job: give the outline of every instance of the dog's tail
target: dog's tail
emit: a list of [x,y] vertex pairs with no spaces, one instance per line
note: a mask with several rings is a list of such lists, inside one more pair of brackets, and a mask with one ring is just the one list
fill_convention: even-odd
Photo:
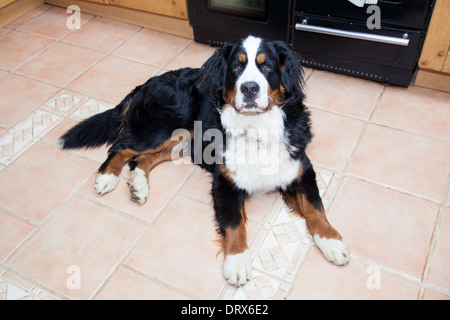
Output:
[[99,147],[105,144],[111,144],[118,138],[119,134],[123,127],[123,116],[125,109],[129,107],[132,100],[132,94],[129,94],[121,103],[114,108],[93,116],[76,125],[64,134],[59,140],[61,148],[70,150],[72,149],[87,148],[85,149]]

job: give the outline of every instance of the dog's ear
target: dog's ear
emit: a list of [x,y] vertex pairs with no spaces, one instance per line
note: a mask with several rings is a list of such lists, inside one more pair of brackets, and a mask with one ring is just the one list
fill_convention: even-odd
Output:
[[227,67],[228,58],[231,50],[232,44],[227,43],[221,48],[217,49],[213,55],[205,62],[201,68],[200,74],[198,79],[198,83],[199,87],[203,90],[211,90],[218,91],[224,88],[225,82]]
[[278,55],[280,63],[281,73],[281,80],[282,84],[289,96],[297,96],[303,98],[303,87],[304,83],[303,74],[303,69],[300,63],[300,57],[293,51],[282,41],[275,41],[275,45]]

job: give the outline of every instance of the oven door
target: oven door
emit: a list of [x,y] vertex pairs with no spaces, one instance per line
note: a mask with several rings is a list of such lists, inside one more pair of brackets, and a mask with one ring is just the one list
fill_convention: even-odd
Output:
[[[381,25],[401,26],[405,28],[418,29],[424,29],[428,23],[428,15],[435,0],[378,0],[376,5],[379,7],[381,14]],[[346,0],[296,0],[295,5],[295,10],[305,13],[310,13],[328,15],[338,18],[343,18],[355,20],[365,20],[370,16],[366,12],[368,5],[362,7],[358,7]]]
[[214,45],[221,45],[225,42],[232,41],[252,35],[275,40],[289,41],[290,15],[290,8],[291,1],[248,0],[187,0],[188,12],[190,24],[193,26],[195,40],[200,42],[207,43]]
[[368,30],[365,22],[361,22],[302,13],[296,13],[294,20],[293,48],[300,53],[304,65],[312,67],[350,75],[404,86],[408,86],[416,67],[424,37],[423,32],[412,29],[393,28],[381,26],[381,29]]

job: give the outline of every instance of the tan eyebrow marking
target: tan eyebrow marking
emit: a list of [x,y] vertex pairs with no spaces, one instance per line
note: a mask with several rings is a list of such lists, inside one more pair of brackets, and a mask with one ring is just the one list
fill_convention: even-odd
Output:
[[239,54],[238,58],[241,63],[245,63],[246,61],[246,55],[244,53],[240,53],[242,54]]
[[258,53],[256,60],[258,64],[260,64],[264,63],[266,59],[266,55],[262,53],[260,53],[259,55]]

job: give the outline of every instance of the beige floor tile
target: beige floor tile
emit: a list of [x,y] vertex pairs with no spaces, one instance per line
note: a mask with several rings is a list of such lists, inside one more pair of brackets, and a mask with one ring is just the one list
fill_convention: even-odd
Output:
[[327,262],[317,250],[311,250],[305,262],[301,268],[288,297],[289,300],[318,299],[343,300],[347,299],[362,300],[371,299],[369,300],[386,299],[391,300],[400,299],[417,299],[420,290],[420,286],[403,278],[393,275],[382,270],[376,265],[372,266],[366,265],[354,260],[351,261],[347,266],[339,267]]
[[437,204],[401,193],[380,186],[345,177],[328,214],[331,224],[340,232],[353,255],[385,266],[421,280],[429,252],[429,248],[439,207]]
[[131,271],[131,270],[121,267],[117,271],[107,283],[95,300],[181,300],[190,299],[190,297],[173,290],[157,282],[148,279]]
[[443,208],[443,213],[441,222],[439,228],[439,232],[436,245],[433,254],[429,273],[427,283],[431,284],[448,292],[450,292],[450,254],[449,256],[450,248],[450,208]]
[[148,29],[142,29],[135,35],[114,51],[113,55],[130,59],[140,62],[147,63],[162,68],[186,47],[191,41],[191,40]]
[[64,37],[62,41],[74,45],[100,51],[106,53],[113,49],[141,28],[139,27],[100,17],[96,17],[78,29]]
[[450,295],[445,294],[440,292],[438,292],[432,289],[426,288],[424,291],[423,300],[450,300]]
[[37,143],[31,148],[5,169],[0,172],[0,203],[2,207],[23,216],[36,222],[41,222],[58,206],[90,175],[94,172],[98,164],[92,161],[76,156],[41,143]]
[[208,205],[181,197],[175,197],[128,257],[124,263],[141,272],[202,299],[216,299],[225,285],[225,281],[222,275],[222,258],[216,256],[219,249],[215,242],[216,238],[213,209]]
[[340,113],[364,119],[368,119],[377,102],[380,95],[383,90],[384,86],[380,84],[370,81],[324,71],[315,70],[306,82],[306,94],[307,98],[306,103],[309,106]]
[[[51,38],[58,39],[71,32],[72,30],[67,27],[67,20],[71,15],[66,12],[66,8],[57,7],[53,7],[40,14],[35,16],[26,22],[17,27],[17,30],[19,30]],[[82,12],[81,13],[81,26],[93,17],[92,15]]]
[[11,28],[15,28],[20,25],[26,22],[32,18],[51,8],[52,8],[52,6],[48,4],[43,4],[38,7],[34,9],[26,14],[11,22],[6,25]]
[[325,166],[335,170],[344,171],[346,164],[350,158],[365,124],[361,121],[351,119],[316,109],[311,109],[313,139],[311,143],[307,148],[306,153],[313,163]]
[[165,68],[169,70],[174,70],[185,67],[200,68],[206,61],[214,52],[218,48],[195,42],[192,42],[177,56],[168,64]]
[[114,103],[118,103],[132,90],[137,86],[142,84],[156,73],[158,69],[147,65],[115,57],[108,56],[93,67],[72,83],[68,88]]
[[393,129],[373,125],[369,126],[352,158],[348,171],[353,174],[360,176],[410,192],[440,201],[442,201],[447,180],[448,169],[450,165],[450,146],[444,143],[410,134]]
[[375,113],[372,119],[372,122],[405,130],[438,139],[450,141],[450,128],[449,124],[450,118],[450,93],[446,93],[412,86],[408,88],[388,87],[382,97]]
[[269,215],[276,203],[279,197],[279,192],[273,192],[268,194],[258,195],[254,195],[248,198],[245,204],[246,213],[248,218],[253,221],[260,223]]
[[[12,74],[0,79],[0,111],[1,115],[0,120],[0,125],[6,128],[10,128],[31,113],[59,90],[58,88],[13,74]],[[22,94],[27,91],[27,94]]]
[[73,198],[63,204],[37,233],[7,262],[7,266],[46,286],[68,297],[78,299],[86,299],[92,296],[144,230],[145,226],[129,219],[112,213],[106,209],[81,199]]
[[12,31],[0,37],[0,69],[11,71],[23,64],[47,48],[54,43],[54,41],[33,35],[15,31]]
[[[59,86],[64,87],[84,72],[97,61],[103,57],[103,54],[89,50],[76,47],[62,43],[58,43],[17,70],[18,73]],[[83,59],[79,59],[79,57],[83,57]]]
[[0,243],[0,261],[4,260],[7,256],[10,253],[22,242],[35,227],[30,224],[23,221],[1,210],[0,211],[0,233],[2,240]]

